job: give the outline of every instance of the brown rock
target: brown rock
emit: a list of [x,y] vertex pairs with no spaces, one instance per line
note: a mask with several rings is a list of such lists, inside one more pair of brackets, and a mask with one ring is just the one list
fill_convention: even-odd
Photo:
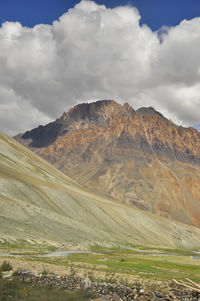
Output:
[[112,301],[121,301],[122,299],[115,293],[114,292],[112,299]]

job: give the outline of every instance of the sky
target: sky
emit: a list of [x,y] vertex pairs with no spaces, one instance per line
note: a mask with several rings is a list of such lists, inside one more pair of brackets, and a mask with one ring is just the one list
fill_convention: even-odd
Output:
[[50,0],[0,0],[0,130],[10,135],[28,130],[41,124],[45,124],[59,117],[62,113],[78,103],[92,101],[100,99],[114,99],[121,103],[128,102],[136,109],[142,106],[152,106],[174,122],[186,126],[192,126],[200,123],[200,15],[200,0],[136,0],[128,1],[112,0],[82,1]]
[[[117,6],[123,6],[127,5],[134,6],[140,11],[141,19],[141,24],[146,24],[154,31],[162,27],[163,25],[172,26],[178,25],[183,19],[191,19],[197,16],[200,16],[200,0],[166,0],[168,1],[159,0],[97,0],[96,3],[100,5],[104,4],[109,8],[113,8]],[[33,0],[1,0],[0,5],[0,22],[1,24],[6,21],[18,21],[24,26],[34,27],[33,26],[41,23],[46,24],[52,24],[52,22],[56,20],[63,14],[80,2],[76,0]]]

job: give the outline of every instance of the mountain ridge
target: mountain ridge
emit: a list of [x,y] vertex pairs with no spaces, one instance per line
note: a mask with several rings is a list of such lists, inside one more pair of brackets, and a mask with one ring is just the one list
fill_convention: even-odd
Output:
[[[126,203],[160,215],[200,227],[200,133],[192,128],[185,128],[178,126],[151,107],[147,108],[141,108],[135,111],[128,103],[122,105],[112,100],[106,100],[77,105],[59,118],[55,122],[43,127],[32,130],[16,137],[18,141],[29,147],[69,176],[83,185]],[[52,133],[56,133],[52,142],[51,137]],[[50,135],[50,140],[46,141]]]

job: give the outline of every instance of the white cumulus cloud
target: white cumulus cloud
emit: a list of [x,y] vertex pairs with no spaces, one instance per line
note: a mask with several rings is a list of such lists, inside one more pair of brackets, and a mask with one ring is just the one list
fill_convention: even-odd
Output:
[[82,0],[79,4],[65,13],[51,25],[38,25],[33,28],[24,27],[18,22],[5,22],[0,29],[0,130],[13,134],[19,133],[54,119],[76,103],[100,99],[114,99],[120,102],[128,102],[135,108],[143,106],[153,106],[167,117],[184,125],[200,124],[200,118],[199,108],[200,102],[200,18],[182,21],[177,27],[163,28],[158,32],[154,32],[146,25],[140,25],[140,14],[136,8],[127,6],[109,9],[92,1]]

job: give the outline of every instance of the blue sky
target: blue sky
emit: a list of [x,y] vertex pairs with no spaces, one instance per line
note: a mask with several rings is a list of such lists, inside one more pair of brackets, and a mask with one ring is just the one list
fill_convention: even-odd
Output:
[[[141,17],[142,17],[141,22],[147,24],[153,30],[157,30],[163,25],[173,26],[179,24],[184,19],[191,19],[197,16],[200,16],[200,0],[132,0],[128,1],[112,0],[96,0],[95,2],[99,4],[104,4],[108,7],[114,7],[120,5],[125,5],[129,4],[135,6],[139,9]],[[0,0],[0,22],[2,23],[6,21],[19,21],[22,25],[31,27],[37,24],[43,23],[50,24],[70,8],[74,7],[74,5],[80,1],[72,0],[70,1],[64,0]]]

